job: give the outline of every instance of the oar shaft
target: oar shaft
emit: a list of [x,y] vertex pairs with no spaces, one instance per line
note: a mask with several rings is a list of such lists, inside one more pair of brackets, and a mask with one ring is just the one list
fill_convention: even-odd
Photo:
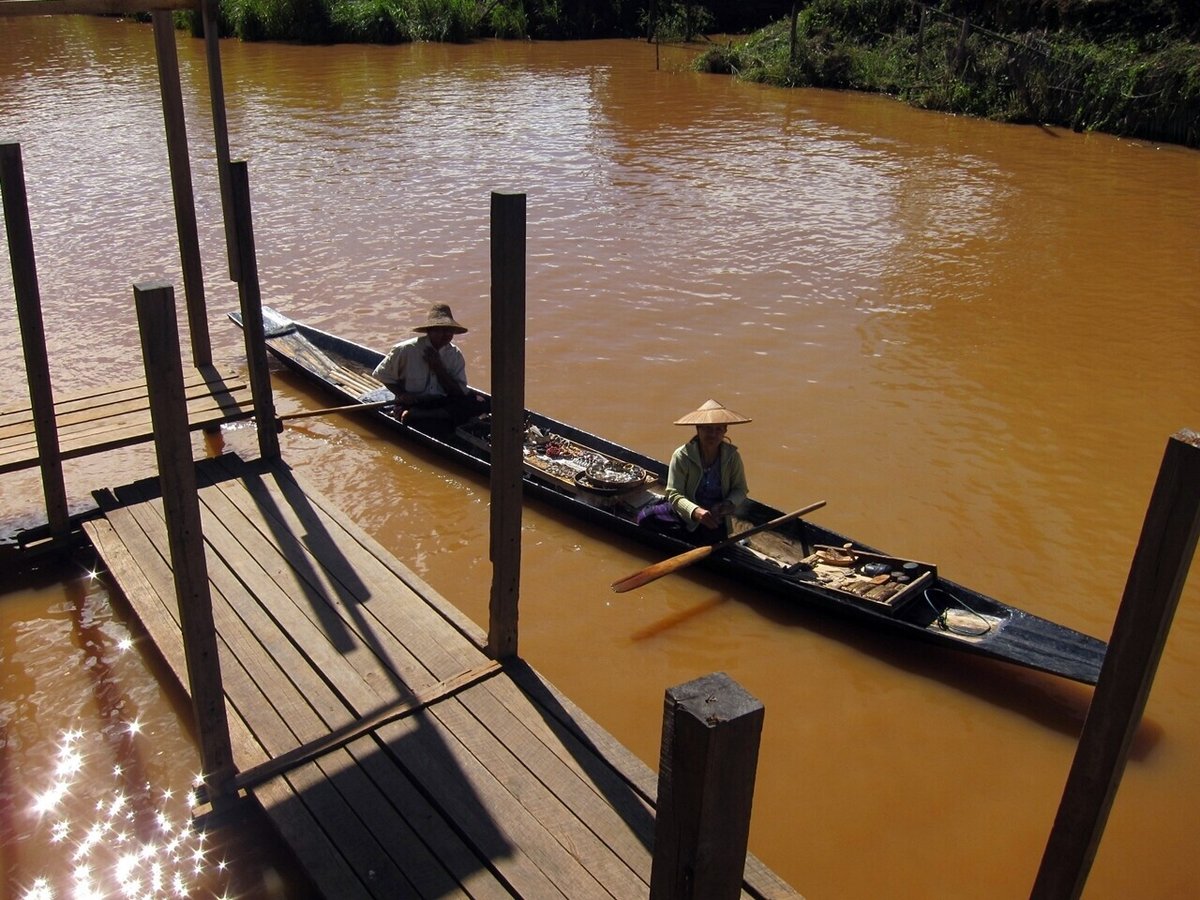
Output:
[[822,500],[813,503],[801,509],[778,517],[758,526],[746,530],[715,544],[714,549],[734,544],[762,531],[775,528],[789,521],[796,519],[825,506],[827,501]]

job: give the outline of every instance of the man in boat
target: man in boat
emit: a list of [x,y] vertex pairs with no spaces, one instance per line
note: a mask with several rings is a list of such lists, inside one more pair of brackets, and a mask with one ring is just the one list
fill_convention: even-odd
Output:
[[678,531],[680,535],[701,543],[714,543],[726,537],[726,518],[737,510],[748,498],[748,488],[742,459],[737,447],[727,439],[727,426],[753,421],[710,399],[699,408],[676,421],[675,425],[695,425],[696,435],[674,451],[670,462],[665,500],[642,509],[638,516],[638,523],[665,531]]
[[448,304],[432,304],[425,321],[412,329],[419,335],[397,343],[373,371],[373,375],[396,394],[394,414],[402,423],[419,418],[436,418],[447,419],[457,424],[488,411],[488,405],[483,397],[468,388],[465,356],[452,340],[456,335],[465,333],[469,330],[455,320]]

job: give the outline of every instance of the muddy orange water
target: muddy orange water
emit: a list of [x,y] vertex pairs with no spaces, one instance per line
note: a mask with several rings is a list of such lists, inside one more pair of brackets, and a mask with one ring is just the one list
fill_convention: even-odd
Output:
[[[489,192],[514,189],[528,194],[528,405],[663,458],[686,435],[669,423],[711,396],[755,419],[735,429],[755,496],[787,510],[824,498],[818,520],[868,543],[936,563],[947,576],[1067,625],[1108,638],[1166,440],[1181,427],[1200,428],[1200,153],[1100,136],[966,120],[913,110],[881,97],[752,86],[680,70],[685,58],[634,42],[316,47],[222,44],[232,155],[248,161],[264,300],[294,316],[382,348],[407,333],[435,300],[452,304],[475,384],[489,386]],[[726,671],[766,705],[750,848],[812,898],[1020,897],[1029,894],[1092,691],[1073,683],[869,633],[696,570],[617,596],[608,583],[657,559],[651,552],[531,505],[524,514],[520,652],[649,765],[656,767],[664,689],[714,671]],[[8,585],[0,600],[0,821],[7,897],[74,896],[79,884],[116,893],[125,879],[218,894],[232,870],[254,881],[274,864],[196,844],[183,799],[198,761],[178,693],[161,675],[120,600],[81,568]],[[134,378],[141,366],[130,285],[150,277],[181,284],[151,34],[144,25],[74,17],[0,21],[0,140],[21,142],[56,391]],[[406,563],[483,625],[490,580],[487,483],[352,419],[301,419],[282,434],[283,456]],[[1200,580],[1188,582],[1086,892],[1088,898],[1196,896],[1200,798]],[[225,274],[202,44],[181,34],[179,46],[212,333],[218,360],[244,367],[240,333],[223,319],[238,299]],[[73,508],[87,506],[89,491],[151,473],[152,454],[145,448],[67,464]],[[0,478],[3,524],[8,533],[40,519],[40,482],[27,472]],[[26,397],[12,300],[0,307],[1,403]],[[284,412],[329,405],[329,399],[276,372],[277,405]],[[252,429],[228,429],[226,446],[252,455]],[[12,298],[5,246],[0,294]]]

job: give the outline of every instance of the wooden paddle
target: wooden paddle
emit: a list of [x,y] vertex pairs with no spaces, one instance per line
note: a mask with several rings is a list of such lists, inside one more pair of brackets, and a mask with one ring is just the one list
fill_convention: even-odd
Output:
[[351,412],[375,409],[392,405],[396,402],[394,398],[366,403],[359,403],[329,408],[303,411],[276,417],[280,428],[285,421],[336,413]]
[[738,542],[754,534],[771,529],[823,507],[827,501],[818,501],[793,512],[783,515],[714,544],[701,546],[645,568],[631,575],[612,583],[612,591],[619,593],[626,592],[678,571],[709,556],[714,551]]

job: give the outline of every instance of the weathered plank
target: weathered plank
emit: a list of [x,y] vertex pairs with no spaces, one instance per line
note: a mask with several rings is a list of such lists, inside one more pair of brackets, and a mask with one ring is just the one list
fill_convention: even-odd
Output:
[[[70,459],[150,441],[153,437],[148,396],[144,381],[124,384],[108,391],[100,390],[58,401],[55,405],[60,459]],[[197,430],[247,418],[253,414],[249,388],[245,383],[211,369],[186,376],[184,384],[189,430]],[[30,408],[17,406],[0,413],[0,474],[38,465],[39,457]]]
[[[65,411],[65,405],[57,405],[56,423],[60,434],[71,432],[85,433],[89,428],[128,424],[144,420],[149,408],[148,399],[144,393],[138,394],[131,391],[105,395],[95,399],[94,403]],[[249,389],[244,385],[235,385],[213,389],[209,384],[185,385],[185,397],[189,411],[225,409],[235,412],[248,403]],[[26,417],[12,416],[0,425],[0,438],[6,445],[32,433],[32,422]]]
[[[145,377],[116,383],[85,388],[55,400],[56,413],[61,417],[65,413],[89,409],[99,404],[148,397]],[[185,371],[184,383],[189,389],[198,385],[207,385],[210,392],[247,387],[247,381],[231,370],[217,370],[210,366]],[[28,403],[19,403],[0,408],[0,425],[6,425],[16,421],[32,421],[32,410]]]
[[[628,786],[611,777],[603,789],[595,787],[569,751],[549,751],[543,740],[558,745],[557,735],[543,727],[538,738],[531,729],[541,717],[519,699],[519,692],[509,690],[505,695],[514,706],[502,704],[489,684],[489,691],[468,691],[459,698],[471,716],[464,716],[451,704],[440,706],[434,713],[535,818],[590,869],[603,873],[605,882],[619,886],[619,895],[645,892],[649,874],[649,844],[652,820],[631,796]],[[436,617],[421,623],[421,616],[395,603],[375,603],[375,598],[386,596],[391,573],[381,562],[382,549],[372,553],[362,535],[358,550],[344,551],[344,558],[331,560],[331,570],[350,602],[368,611],[396,642],[405,646],[439,677],[461,668],[463,642],[452,632],[445,643],[437,638]],[[261,509],[270,509],[283,517],[280,530],[308,535],[307,549],[318,550],[328,538],[344,548],[346,542],[333,537],[342,524],[317,508],[307,510],[314,518],[288,520],[288,511],[310,502],[294,486],[266,475],[245,480]],[[632,833],[627,822],[608,805],[612,796],[622,799],[623,811],[641,815],[641,835]],[[508,746],[520,748],[515,756],[507,751]],[[592,831],[603,831],[598,842]],[[363,677],[370,679],[373,673],[364,670]]]
[[[544,825],[513,795],[512,786],[497,778],[442,721],[443,711],[473,693],[468,691],[435,708],[430,715],[389,725],[379,731],[402,766],[415,774],[469,838],[499,867],[506,879],[531,896],[564,888],[567,896],[596,896],[597,882]],[[248,474],[244,481],[262,516],[277,521],[284,548],[298,571],[316,572],[308,552],[320,553],[333,580],[320,584],[295,585],[306,593],[309,601],[321,597],[347,617],[339,628],[349,646],[327,674],[337,679],[338,689],[352,702],[356,696],[360,713],[376,698],[363,692],[364,684],[380,681],[380,657],[367,652],[364,637],[349,619],[359,617],[370,603],[394,607],[396,598],[380,583],[365,586],[363,569],[371,569],[370,558],[358,548],[351,545],[349,555],[333,550],[338,523],[312,516],[303,499],[270,490],[278,485],[270,473],[259,478]],[[413,660],[401,645],[390,645],[384,652],[391,664],[426,679],[447,674],[413,669]],[[408,634],[423,635],[422,617],[436,627],[440,619],[421,613],[420,604],[408,609]],[[485,659],[478,651],[465,644],[477,664]],[[345,664],[353,665],[361,678],[346,675]],[[303,544],[289,537],[297,533],[307,536]]]

